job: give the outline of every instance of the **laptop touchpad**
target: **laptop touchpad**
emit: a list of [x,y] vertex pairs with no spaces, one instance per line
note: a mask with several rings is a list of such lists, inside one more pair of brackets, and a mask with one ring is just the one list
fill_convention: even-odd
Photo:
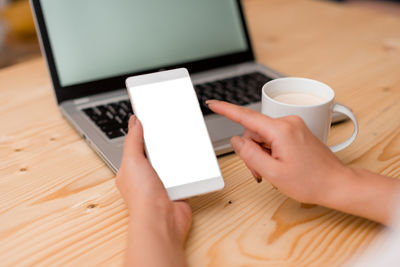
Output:
[[242,135],[244,131],[243,127],[239,124],[235,123],[228,119],[224,117],[216,116],[209,116],[212,118],[208,118],[206,119],[206,123],[209,133],[210,137],[212,141],[213,142],[228,138],[235,135]]
[[[206,123],[212,142],[214,142],[228,138],[229,138],[235,135],[242,135],[245,129],[241,125],[237,124],[226,118],[221,116],[210,116],[206,118]],[[248,106],[250,108],[259,112],[261,105],[260,103],[256,103]]]

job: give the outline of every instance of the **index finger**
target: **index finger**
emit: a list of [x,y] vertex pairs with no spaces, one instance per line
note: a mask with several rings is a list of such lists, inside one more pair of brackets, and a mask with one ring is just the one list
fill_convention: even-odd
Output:
[[226,117],[235,122],[240,124],[246,128],[264,137],[265,139],[265,135],[269,135],[273,134],[270,127],[264,127],[267,126],[274,126],[274,120],[267,116],[248,108],[232,104],[227,102],[216,100],[207,100],[206,103],[210,109],[216,113]]

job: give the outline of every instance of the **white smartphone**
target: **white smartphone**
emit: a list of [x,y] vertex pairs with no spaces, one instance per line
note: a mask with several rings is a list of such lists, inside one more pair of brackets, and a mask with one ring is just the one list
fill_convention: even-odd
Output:
[[218,190],[224,188],[224,183],[218,163],[190,77],[186,68],[177,69],[131,77],[126,80],[126,85],[134,113],[141,122],[143,126],[145,147],[147,156],[164,185],[171,200],[182,199]]

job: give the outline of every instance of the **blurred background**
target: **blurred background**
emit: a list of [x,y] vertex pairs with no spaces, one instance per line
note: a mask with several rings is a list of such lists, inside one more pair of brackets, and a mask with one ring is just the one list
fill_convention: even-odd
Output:
[[0,0],[0,68],[15,64],[32,58],[40,56],[40,50],[35,31],[33,19],[32,17],[28,0]]
[[[40,56],[40,50],[35,31],[34,24],[28,0],[0,0],[0,68],[2,68]],[[348,7],[356,6],[367,9],[385,13],[395,16],[400,16],[400,0],[309,0],[312,1],[333,1]]]

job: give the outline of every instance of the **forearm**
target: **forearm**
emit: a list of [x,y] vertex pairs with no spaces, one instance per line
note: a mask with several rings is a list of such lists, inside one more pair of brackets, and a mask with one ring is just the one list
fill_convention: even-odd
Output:
[[134,216],[130,216],[128,230],[128,245],[126,259],[126,266],[167,266],[175,267],[186,266],[185,261],[183,245],[179,240],[174,239],[174,235],[167,219],[160,219],[160,214],[152,216],[151,214],[135,214]]
[[373,173],[363,169],[345,168],[341,175],[337,179],[337,184],[329,189],[331,193],[325,194],[328,196],[321,200],[321,205],[348,213],[370,219],[387,225],[391,224],[396,213],[396,208],[400,193],[400,180],[393,178]]

